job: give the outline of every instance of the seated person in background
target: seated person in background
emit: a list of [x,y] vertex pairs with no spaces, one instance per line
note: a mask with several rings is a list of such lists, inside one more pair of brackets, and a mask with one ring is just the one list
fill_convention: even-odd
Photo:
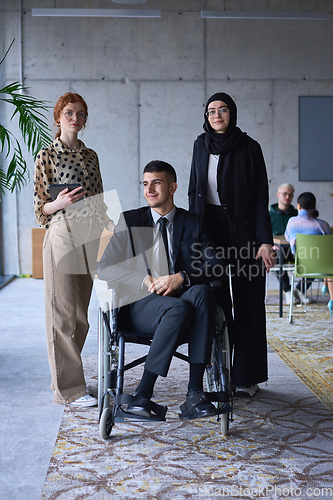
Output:
[[[320,235],[331,234],[331,230],[328,223],[318,218],[319,213],[316,209],[316,199],[313,193],[309,192],[305,192],[300,194],[297,201],[298,216],[291,218],[288,222],[285,233],[285,238],[290,244],[292,253],[295,254],[296,248],[296,233],[314,235]],[[302,280],[297,285],[294,291],[297,294],[298,298],[304,302],[305,298],[305,285]],[[313,279],[307,278],[307,289],[311,286]],[[305,302],[309,302],[308,298]],[[331,294],[331,300],[333,297]]]
[[[297,216],[298,212],[296,208],[291,204],[294,194],[294,188],[291,184],[283,183],[278,188],[276,195],[278,199],[278,203],[272,204],[269,212],[271,221],[273,236],[280,235],[284,235],[285,230],[290,217]],[[282,270],[281,277],[283,290],[286,303],[290,305],[291,297],[291,288],[288,273]],[[283,261],[282,264],[293,260],[293,256],[289,247],[288,249],[283,248],[283,253],[282,257]],[[280,265],[279,255],[277,253],[276,264]],[[280,273],[276,273],[277,278],[280,279]],[[296,297],[294,296],[293,300],[295,301]]]
[[[131,413],[149,418],[152,414],[151,398],[157,376],[166,376],[175,350],[185,336],[189,349],[190,373],[186,402],[181,407],[180,419],[191,419],[215,415],[219,412],[212,403],[207,400],[203,390],[203,376],[206,364],[210,363],[211,349],[216,317],[216,305],[213,292],[206,283],[214,279],[214,270],[219,277],[226,272],[216,254],[215,246],[204,228],[200,217],[174,205],[173,197],[177,187],[175,170],[170,164],[156,160],[146,164],[143,177],[144,195],[149,206],[122,213],[113,235],[99,263],[97,272],[100,279],[116,283],[123,290],[119,321],[126,320],[126,326],[135,331],[155,334],[146,359],[143,376],[135,392],[133,401],[126,410]],[[164,259],[160,256],[164,251]]]

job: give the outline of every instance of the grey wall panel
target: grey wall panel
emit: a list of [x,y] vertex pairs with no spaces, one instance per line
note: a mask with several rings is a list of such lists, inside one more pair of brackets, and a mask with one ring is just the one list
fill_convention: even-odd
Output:
[[333,181],[333,96],[300,96],[299,103],[299,181]]
[[[214,0],[147,0],[143,7],[148,9],[159,8],[163,11],[161,19],[36,18],[31,16],[31,8],[55,7],[54,0],[22,0],[22,55],[24,83],[37,98],[49,100],[52,107],[58,97],[69,90],[79,92],[86,99],[89,109],[89,120],[82,138],[88,146],[96,150],[99,156],[105,189],[120,200],[117,208],[129,209],[144,204],[141,182],[143,165],[155,157],[171,162],[176,168],[180,180],[175,203],[187,207],[187,187],[194,139],[202,132],[203,108],[206,98],[216,91],[227,91],[237,102],[239,126],[260,143],[264,152],[270,183],[271,204],[276,201],[275,193],[282,182],[290,182],[295,185],[296,195],[309,189],[309,182],[299,180],[299,119],[298,104],[299,96],[333,96],[333,41],[332,36],[333,16],[329,15],[327,21],[255,20],[202,19],[199,11],[219,9],[244,10],[244,1],[230,0],[222,7]],[[31,228],[37,226],[33,210],[31,179],[22,192],[2,197],[5,244],[4,252],[5,272],[10,275],[20,269],[25,274],[31,272]],[[18,81],[20,76],[19,25],[18,1],[2,0],[0,4],[0,17],[3,28],[1,46],[6,49],[14,37],[15,42],[1,75],[2,81]],[[312,187],[317,198],[321,217],[333,224],[333,181],[317,181]],[[331,0],[307,0],[305,8],[298,0],[280,0],[269,8],[278,10],[331,12]],[[118,8],[107,0],[79,0],[56,0],[57,8]],[[263,10],[262,0],[248,0],[246,10]],[[6,125],[14,131],[16,126],[5,114]],[[30,173],[34,167],[31,155],[27,155]],[[53,125],[51,113],[48,122]]]

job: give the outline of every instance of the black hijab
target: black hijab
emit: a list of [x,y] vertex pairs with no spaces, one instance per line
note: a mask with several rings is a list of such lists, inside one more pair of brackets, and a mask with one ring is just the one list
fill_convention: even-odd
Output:
[[[219,198],[221,203],[226,203],[228,208],[228,217],[239,222],[243,223],[251,218],[251,214],[253,207],[251,191],[250,187],[254,179],[250,179],[253,175],[250,159],[246,148],[242,147],[247,135],[236,126],[237,120],[237,108],[233,99],[227,93],[216,93],[208,99],[205,108],[205,121],[203,127],[206,132],[197,138],[202,143],[210,154],[219,155],[217,175],[217,187]],[[225,133],[217,133],[210,125],[206,114],[209,104],[215,101],[221,101],[228,105],[230,114],[230,119],[228,127]]]
[[[208,99],[205,108],[204,117],[205,121],[203,127],[206,133],[205,136],[205,145],[210,154],[223,154],[238,148],[244,140],[246,134],[241,131],[236,125],[237,121],[237,108],[233,99],[227,93],[216,93]],[[230,115],[230,119],[228,127],[225,133],[218,133],[212,128],[206,115],[209,104],[215,101],[221,101],[228,105]]]

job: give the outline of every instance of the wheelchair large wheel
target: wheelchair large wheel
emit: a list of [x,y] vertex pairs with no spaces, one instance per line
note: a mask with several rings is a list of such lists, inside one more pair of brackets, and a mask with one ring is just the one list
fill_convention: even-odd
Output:
[[[206,384],[208,392],[212,392],[229,391],[230,385],[230,351],[228,334],[225,323],[218,321],[217,332],[213,340],[211,360],[211,364],[206,368],[205,372]],[[225,413],[222,413],[219,417],[221,424],[221,433],[224,437],[228,434],[229,426],[229,412]],[[217,407],[221,407],[221,403],[215,403]]]
[[[110,355],[108,354],[109,348],[109,339],[108,334],[106,330],[105,322],[103,317],[103,313],[107,315],[109,322],[110,314],[110,310],[109,305],[106,301],[102,310],[101,307],[99,311],[98,334],[98,405],[100,409],[102,399],[102,395],[106,392],[107,388],[107,375],[110,369]],[[104,403],[104,408],[108,406],[109,400],[108,395]]]
[[[221,360],[223,360],[223,353],[221,344],[218,339],[214,338],[213,342],[212,355],[211,365],[206,368],[205,374],[206,380],[206,384],[208,392],[218,392],[222,391],[223,385],[222,387],[221,376],[219,369],[219,366],[221,366]],[[221,434],[224,436],[228,435],[229,425],[229,413],[222,413],[219,418],[221,425]],[[215,403],[216,407],[220,407],[222,403]]]
[[113,418],[113,409],[109,407],[103,409],[103,411],[100,419],[99,426],[100,435],[104,440],[109,439],[111,434],[113,425],[114,425]]

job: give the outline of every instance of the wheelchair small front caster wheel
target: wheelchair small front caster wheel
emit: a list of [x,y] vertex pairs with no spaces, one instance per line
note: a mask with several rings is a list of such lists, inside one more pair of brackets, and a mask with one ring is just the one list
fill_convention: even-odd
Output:
[[113,425],[114,425],[113,418],[113,413],[112,408],[105,408],[102,413],[99,424],[99,430],[100,434],[103,439],[109,439],[111,434]]

